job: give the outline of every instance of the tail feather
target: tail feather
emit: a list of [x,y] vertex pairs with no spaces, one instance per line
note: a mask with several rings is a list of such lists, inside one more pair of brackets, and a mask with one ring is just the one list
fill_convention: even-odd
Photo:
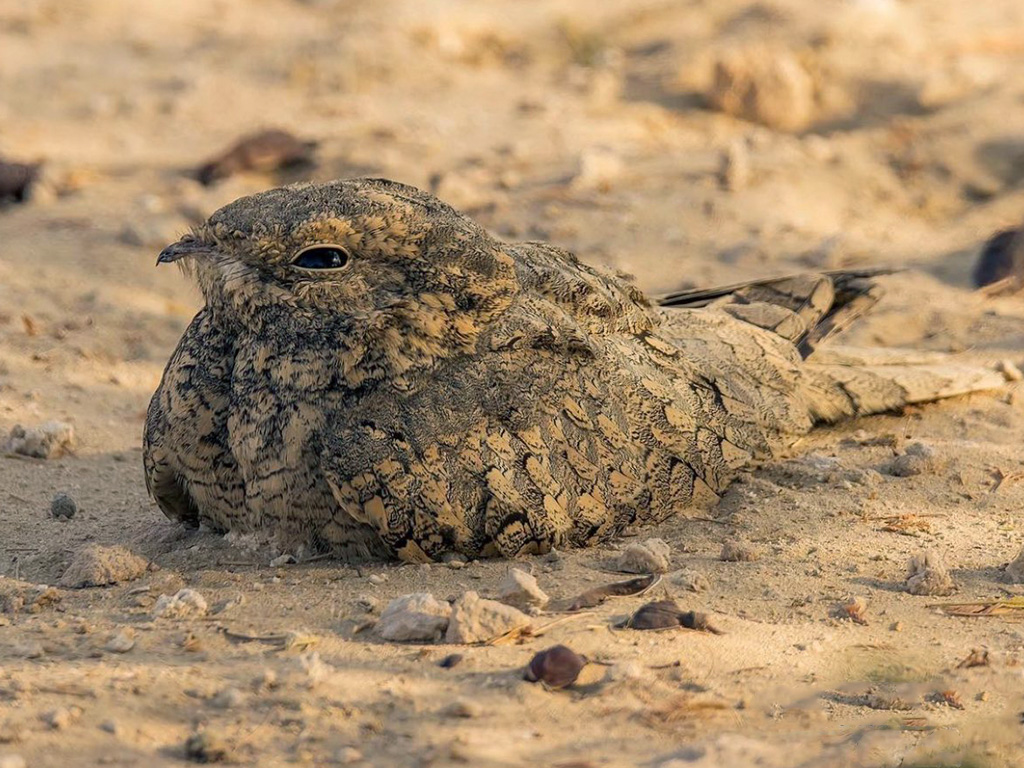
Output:
[[661,306],[679,308],[718,308],[754,325],[777,333],[795,344],[804,359],[811,355],[820,343],[842,331],[874,305],[882,295],[882,289],[872,278],[893,273],[891,268],[829,271],[758,280],[710,289],[693,289],[669,294],[658,299]]
[[[909,351],[907,361],[884,364],[842,364],[808,361],[805,368],[806,380],[804,394],[813,417],[820,421],[832,422],[851,417],[893,411],[905,405],[928,402],[975,392],[1000,389],[1006,385],[1005,377],[995,369],[962,363],[930,360],[924,363],[915,362],[916,353]],[[903,350],[885,350],[893,360]]]
[[879,299],[883,291],[873,278],[895,271],[888,269],[864,269],[802,274],[761,280],[716,288],[681,291],[662,297],[658,303],[667,308],[699,308],[724,312],[749,324],[770,331],[794,345],[805,360],[800,381],[801,393],[814,420],[832,422],[845,418],[896,410],[906,405],[1005,387],[1005,377],[992,368],[964,363],[940,353],[886,348],[867,349],[819,345],[849,326]]

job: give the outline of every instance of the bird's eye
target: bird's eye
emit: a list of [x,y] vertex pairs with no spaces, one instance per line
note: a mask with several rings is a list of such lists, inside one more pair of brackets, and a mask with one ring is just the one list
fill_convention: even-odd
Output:
[[314,245],[306,248],[299,252],[292,262],[293,266],[303,269],[314,270],[330,270],[339,269],[347,265],[350,257],[347,251],[339,246],[331,245]]

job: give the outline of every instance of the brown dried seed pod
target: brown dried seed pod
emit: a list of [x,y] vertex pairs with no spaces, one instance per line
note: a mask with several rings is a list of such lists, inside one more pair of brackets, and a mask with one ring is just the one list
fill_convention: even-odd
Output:
[[983,287],[1010,278],[1024,278],[1024,227],[1003,230],[996,233],[986,242],[974,267],[973,278],[976,286]]
[[23,202],[28,198],[31,187],[39,175],[40,165],[5,161],[0,158],[0,202],[11,201],[18,203]]
[[642,630],[663,629],[681,626],[684,614],[673,600],[667,599],[646,604],[636,611],[627,623],[628,627]]
[[207,186],[218,180],[243,171],[258,171],[267,172],[311,162],[316,142],[302,140],[285,131],[277,130],[268,130],[243,137],[223,153],[203,164],[196,173],[196,177],[202,184]]
[[524,672],[524,679],[531,682],[541,682],[553,689],[558,689],[566,687],[574,683],[587,663],[586,658],[576,653],[564,645],[557,645],[538,653],[533,657]]
[[652,574],[637,578],[596,587],[588,590],[575,598],[567,609],[571,611],[576,611],[597,606],[610,597],[635,596],[647,591],[654,587],[661,579],[660,574]]

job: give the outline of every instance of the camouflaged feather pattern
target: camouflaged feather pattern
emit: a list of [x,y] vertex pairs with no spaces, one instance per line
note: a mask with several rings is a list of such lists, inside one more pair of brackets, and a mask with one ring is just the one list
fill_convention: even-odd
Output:
[[[164,254],[183,263],[201,285],[207,302],[180,341],[150,406],[145,433],[145,470],[150,491],[168,517],[221,530],[273,530],[285,546],[308,545],[350,559],[377,556],[424,562],[451,553],[509,556],[592,544],[610,538],[629,524],[656,521],[715,501],[736,474],[807,432],[815,422],[892,408],[906,403],[998,384],[991,372],[942,366],[815,364],[802,358],[801,348],[875,286],[858,276],[805,276],[680,299],[681,308],[654,307],[628,280],[587,266],[565,251],[540,243],[502,244],[462,215],[424,192],[389,181],[361,179],[273,190],[232,203]],[[340,245],[352,256],[346,268],[321,275],[294,268],[292,258],[311,242]]]

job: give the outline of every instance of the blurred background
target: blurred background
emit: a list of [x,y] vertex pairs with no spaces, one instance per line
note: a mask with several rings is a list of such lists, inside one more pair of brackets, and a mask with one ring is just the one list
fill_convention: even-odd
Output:
[[1017,0],[671,0],[379,0],[182,0],[175,2],[0,0],[0,156],[7,164],[0,214],[0,416],[11,419],[70,414],[127,447],[138,439],[119,425],[138,421],[170,351],[198,304],[198,296],[175,270],[152,268],[157,251],[227,201],[280,183],[358,175],[386,176],[432,190],[505,238],[543,238],[636,275],[642,287],[654,292],[791,271],[880,264],[917,265],[924,274],[894,279],[889,300],[868,332],[874,343],[976,345],[980,330],[1021,339],[1014,310],[982,311],[970,275],[985,240],[1024,219],[1024,4]]

